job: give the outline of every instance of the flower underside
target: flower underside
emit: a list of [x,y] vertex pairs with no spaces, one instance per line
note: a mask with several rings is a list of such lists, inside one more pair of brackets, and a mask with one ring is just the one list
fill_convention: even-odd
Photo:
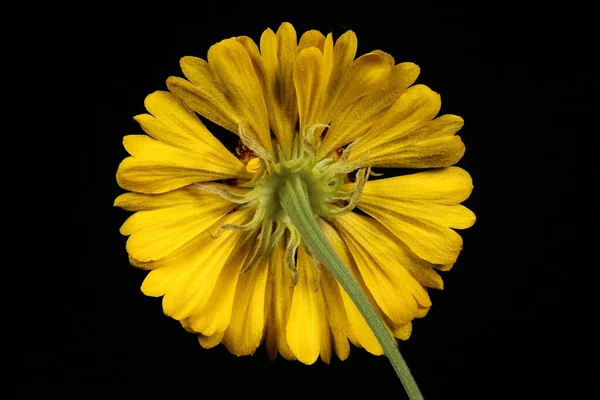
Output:
[[[219,237],[224,229],[230,229],[248,232],[248,238],[257,239],[253,249],[244,262],[242,271],[246,271],[261,259],[269,255],[280,240],[286,240],[286,261],[295,285],[297,281],[296,251],[303,241],[300,234],[282,207],[279,190],[291,177],[296,176],[300,178],[308,195],[314,218],[322,217],[328,220],[347,214],[355,208],[370,171],[369,167],[360,168],[361,162],[348,163],[348,158],[354,143],[334,152],[328,157],[318,160],[315,153],[321,142],[320,138],[329,125],[315,124],[307,127],[294,137],[291,151],[288,156],[274,138],[273,147],[277,150],[274,157],[268,153],[257,143],[247,138],[242,121],[239,126],[239,134],[241,145],[249,150],[250,154],[244,152],[241,158],[247,160],[246,169],[254,174],[253,179],[246,181],[235,180],[235,187],[247,189],[243,192],[236,192],[232,186],[215,183],[197,183],[193,185],[200,190],[215,194],[233,203],[239,204],[238,209],[253,208],[254,216],[250,221],[242,225],[230,224],[223,224],[214,237]],[[315,268],[321,263],[313,254]]]
[[[414,85],[420,68],[411,62],[396,63],[391,55],[377,50],[356,58],[357,38],[350,30],[334,41],[333,36],[310,30],[298,38],[292,24],[283,23],[276,33],[267,28],[258,45],[244,36],[224,40],[209,48],[207,60],[194,57],[182,57],[181,66],[186,79],[172,76],[167,81],[168,92],[159,90],[146,98],[148,113],[134,117],[148,135],[128,135],[122,142],[130,155],[118,166],[118,185],[131,192],[119,196],[114,204],[135,213],[121,226],[121,233],[129,236],[126,247],[132,264],[150,271],[141,288],[148,296],[163,297],[164,313],[180,321],[187,331],[197,333],[202,347],[209,348],[222,342],[235,355],[250,355],[264,342],[271,358],[281,355],[310,365],[320,358],[328,363],[333,349],[340,359],[348,358],[351,342],[375,355],[386,353],[412,400],[422,398],[397,348],[395,338],[405,340],[411,335],[413,319],[425,316],[431,304],[427,289],[443,289],[443,282],[437,271],[449,271],[462,249],[462,239],[455,229],[469,228],[476,216],[461,204],[474,188],[468,172],[453,166],[466,151],[458,132],[463,127],[462,117],[448,114],[437,117],[441,104],[440,96],[423,84]],[[200,116],[238,135],[237,157],[209,132]],[[430,169],[409,175],[368,180],[373,168]]]

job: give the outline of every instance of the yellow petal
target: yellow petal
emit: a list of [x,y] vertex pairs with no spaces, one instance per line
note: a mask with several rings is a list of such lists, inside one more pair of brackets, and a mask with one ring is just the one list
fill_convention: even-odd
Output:
[[410,336],[412,332],[412,323],[406,323],[408,324],[401,325],[394,328],[393,332],[394,336],[402,340],[407,340]]
[[146,194],[130,192],[124,193],[118,196],[114,202],[114,206],[129,211],[145,211],[158,209],[180,205],[194,205],[197,201],[195,194],[200,192],[192,187],[188,187],[175,190],[170,192],[158,194]]
[[315,47],[322,51],[323,51],[325,41],[325,37],[320,31],[314,30],[309,30],[302,34],[301,38],[300,38],[298,47],[300,51],[306,48],[311,47]]
[[162,142],[185,149],[191,149],[202,154],[209,149],[219,158],[226,157],[233,157],[218,139],[213,136],[198,118],[195,112],[183,104],[181,100],[168,91],[156,91],[145,98],[144,105],[150,114],[142,114],[134,117],[148,135]]
[[347,31],[336,40],[333,48],[332,61],[332,69],[330,74],[328,83],[326,104],[332,104],[342,89],[342,87],[346,80],[346,76],[352,68],[357,49],[357,37],[353,31]]
[[[404,128],[410,125],[430,121],[437,115],[441,106],[441,101],[440,96],[425,85],[415,85],[404,92],[384,117],[374,126],[361,143],[368,143],[371,141],[388,141],[405,133]],[[385,138],[380,137],[385,134]]]
[[238,134],[239,121],[241,118],[240,112],[226,95],[221,85],[205,60],[195,57],[185,56],[180,61],[180,66],[185,76],[188,80],[178,77],[170,77],[166,80],[168,89],[180,98],[192,109],[211,121],[236,134]]
[[357,161],[366,156],[363,164],[372,166],[406,168],[418,168],[445,167],[454,164],[462,157],[465,149],[460,137],[454,135],[462,126],[463,122],[460,117],[448,115],[432,120],[439,111],[441,104],[439,95],[423,85],[416,85],[405,91],[384,117],[361,138],[360,144],[350,155],[350,161]]
[[218,332],[211,336],[207,336],[200,334],[198,336],[199,342],[201,346],[205,349],[209,349],[213,348],[219,344],[220,344],[223,338],[224,334],[224,332]]
[[426,316],[429,311],[429,307],[422,307],[424,308],[419,308],[418,312],[416,316],[416,318],[422,318]]
[[[364,348],[372,354],[377,355],[383,354],[383,350],[375,336],[362,315],[343,287],[338,282],[338,288],[346,313],[349,325],[348,338],[356,345]],[[320,225],[331,244],[346,266],[355,278],[369,299],[371,303],[379,315],[383,318],[383,313],[373,298],[357,268],[354,261],[351,256],[347,246],[338,232],[334,227],[322,220],[320,220]]]
[[284,22],[279,28],[276,35],[272,30],[268,29],[261,35],[260,52],[253,61],[261,67],[264,84],[263,89],[269,114],[270,126],[282,148],[289,155],[291,151],[292,143],[298,118],[296,95],[293,78],[293,69],[297,54],[297,38],[296,33],[292,25]]
[[[356,35],[349,30],[337,40],[334,47],[332,34],[328,35],[319,47],[308,47],[303,49],[296,60],[294,71],[294,82],[296,89],[301,131],[312,124],[329,124],[334,116],[342,111],[351,103],[362,97],[382,84],[390,74],[391,68],[388,58],[381,52],[373,52],[354,60],[357,46]],[[300,49],[302,47],[304,35],[300,42]]]
[[451,270],[454,265],[455,264],[445,264],[443,265],[439,265],[435,266],[436,269],[442,271],[447,271]]
[[[149,263],[152,270],[147,276],[142,285],[142,292],[147,295],[156,297],[166,295],[163,299],[163,309],[166,314],[178,320],[183,320],[198,313],[207,302],[225,265],[231,257],[235,257],[242,250],[239,244],[244,235],[239,231],[224,230],[221,236],[213,237],[216,230],[224,223],[241,224],[248,222],[252,216],[252,209],[248,208],[240,211],[235,211],[225,216],[212,227],[196,237],[166,257]],[[203,332],[195,328],[189,321],[187,322],[195,332]]]
[[[390,76],[391,68],[385,56],[379,53],[373,52],[360,57],[353,63],[349,64],[350,68],[339,78],[339,92],[332,94],[325,104],[330,108],[327,120],[328,122],[336,116],[350,104],[359,99],[383,84]],[[336,77],[330,76],[330,84]]]
[[321,159],[331,152],[347,144],[360,137],[370,130],[374,124],[382,118],[397,100],[402,92],[415,81],[419,73],[419,66],[409,62],[396,65],[381,85],[334,114],[329,128],[318,150],[318,155]]
[[351,334],[348,319],[346,313],[345,306],[341,296],[339,284],[335,278],[322,266],[321,282],[327,305],[327,310],[328,322],[331,330],[331,334],[336,354],[341,360],[345,360],[349,356],[350,350],[348,339]]
[[164,92],[156,92],[146,98],[146,106],[155,115],[141,114],[135,118],[151,137],[143,135],[133,135],[125,136],[123,142],[126,149],[132,156],[123,160],[117,172],[117,182],[125,189],[143,193],[161,193],[179,188],[196,182],[219,179],[240,178],[252,178],[241,162],[234,156],[215,138],[208,131],[192,111],[171,95]]
[[286,359],[293,360],[296,358],[289,346],[286,337],[286,327],[288,322],[293,293],[293,281],[285,259],[285,254],[284,241],[280,241],[273,249],[269,260],[269,275],[265,300],[267,319],[266,345],[268,354],[271,360],[275,359],[278,352]]
[[[282,84],[280,91],[285,90],[291,90],[290,94],[294,94],[293,71],[296,57],[298,53],[297,46],[297,35],[295,30],[291,24],[283,22],[277,31],[278,51],[281,82]],[[294,109],[291,105],[296,103],[295,95],[288,95],[286,92],[286,98],[290,103],[284,108],[290,110]]]
[[[379,146],[376,150],[372,150],[371,154],[361,166],[371,165],[370,166],[390,168],[441,168],[450,166],[455,164],[461,159],[465,152],[465,146],[460,136],[452,135],[431,140],[413,141],[408,139],[404,140],[391,142],[385,145]],[[352,155],[350,157],[351,162],[360,160]],[[433,132],[435,127],[426,127],[426,130]]]
[[353,213],[334,219],[334,224],[346,243],[366,284],[377,303],[395,325],[401,325],[409,322],[416,316],[419,305],[423,307],[429,307],[431,303],[427,292],[423,287],[409,272],[406,265],[402,265],[396,254],[404,252],[397,240],[389,231],[375,220]]
[[172,77],[168,79],[167,84],[168,88],[179,97],[183,99],[186,104],[200,114],[231,131],[237,133],[240,122],[244,122],[246,133],[271,154],[272,148],[270,137],[268,114],[261,86],[252,63],[250,56],[243,44],[235,38],[230,38],[211,46],[208,52],[208,62],[195,57],[183,57],[180,63],[185,75],[191,82],[186,81],[180,78]]
[[[202,192],[192,187],[187,187],[163,194],[152,195],[133,193],[128,193],[121,196],[115,201],[115,205],[123,204],[126,206],[145,207],[145,211],[138,211],[127,219],[120,230],[123,235],[130,235],[126,247],[129,255],[138,261],[145,262],[159,259],[166,256],[200,234],[230,211],[237,206],[218,196]],[[150,208],[150,204],[157,207]]]
[[241,273],[237,285],[233,307],[231,322],[225,333],[223,342],[230,352],[239,356],[253,354],[261,342],[265,325],[265,296],[268,271],[268,259],[264,259],[246,271]]
[[304,130],[308,126],[319,123],[324,124],[329,122],[321,119],[325,85],[327,84],[327,77],[323,75],[324,62],[323,55],[320,50],[314,47],[309,47],[298,54],[294,68],[293,77],[296,90],[300,124],[300,131]]
[[245,49],[236,39],[232,38],[224,40],[212,46],[208,52],[208,62],[215,76],[221,84],[226,95],[231,98],[241,119],[238,123],[243,121],[248,135],[257,141],[265,150],[272,153],[268,116],[265,102],[261,87],[253,67],[250,57]]
[[209,299],[201,305],[197,302],[190,302],[194,307],[188,307],[184,310],[188,313],[177,314],[177,316],[182,315],[189,318],[189,325],[193,330],[201,333],[206,336],[211,336],[217,333],[225,331],[230,324],[232,313],[235,294],[239,277],[239,272],[248,253],[247,245],[242,247],[240,242],[236,247],[236,251],[231,253],[228,259],[222,259],[224,265],[216,281],[213,286]]
[[329,329],[326,314],[326,307],[323,290],[319,283],[313,263],[309,255],[300,247],[298,251],[298,282],[294,289],[290,313],[286,331],[287,340],[291,349],[299,361],[305,364],[313,364],[322,352],[323,344],[329,344]]
[[370,181],[365,184],[358,207],[372,216],[384,225],[397,237],[406,244],[421,258],[435,264],[453,264],[462,248],[462,239],[452,228],[468,229],[475,221],[475,215],[465,207],[458,204],[469,196],[473,187],[471,178],[467,172],[457,167],[452,167],[407,175]]
[[186,320],[185,320],[180,321],[180,322],[182,326],[186,331],[186,332],[191,333],[198,333],[194,331],[193,330],[189,325]]

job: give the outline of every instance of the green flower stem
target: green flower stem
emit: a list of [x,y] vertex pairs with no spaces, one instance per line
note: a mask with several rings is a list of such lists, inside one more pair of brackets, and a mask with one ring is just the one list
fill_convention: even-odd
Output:
[[375,335],[401,381],[408,395],[411,400],[420,400],[424,399],[405,361],[400,353],[395,339],[390,336],[383,323],[361,288],[335,251],[318,225],[313,214],[305,183],[297,174],[291,174],[279,189],[279,198],[282,207],[289,216],[293,223],[300,233],[307,247],[313,252],[340,283],[353,301]]

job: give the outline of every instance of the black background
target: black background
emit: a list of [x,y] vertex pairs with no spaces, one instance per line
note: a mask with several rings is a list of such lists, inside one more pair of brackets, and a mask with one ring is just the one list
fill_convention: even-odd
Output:
[[[359,36],[359,55],[377,48],[393,54],[397,62],[412,61],[422,67],[418,81],[442,94],[442,113],[458,114],[466,120],[461,135],[468,151],[458,165],[470,171],[476,188],[466,204],[478,215],[477,224],[463,233],[465,248],[453,270],[444,274],[445,291],[430,293],[434,304],[427,317],[414,323],[413,335],[400,348],[427,399],[482,399],[579,398],[571,391],[585,388],[578,361],[587,357],[578,320],[587,302],[584,287],[576,298],[568,292],[586,283],[574,254],[580,231],[568,200],[573,192],[584,124],[580,116],[593,113],[586,99],[597,83],[596,66],[587,55],[594,52],[590,11],[571,4],[569,9],[530,3],[526,6],[504,2],[389,3],[331,3],[281,2],[274,4],[223,2],[202,3],[80,8],[72,21],[76,27],[64,33],[77,61],[72,70],[83,77],[68,82],[75,93],[86,92],[91,102],[78,129],[79,140],[68,142],[63,168],[81,183],[81,187],[55,191],[60,204],[52,216],[56,226],[69,226],[68,246],[56,247],[54,255],[64,266],[49,274],[61,281],[49,292],[36,324],[45,328],[24,352],[25,390],[74,394],[84,398],[223,397],[285,398],[291,396],[318,398],[366,395],[406,398],[388,361],[354,347],[348,360],[308,366],[280,359],[271,364],[262,346],[253,357],[237,358],[220,346],[206,351],[174,321],[162,314],[160,299],[146,298],[139,289],[146,273],[128,265],[124,239],[117,230],[129,213],[112,207],[113,199],[123,191],[115,183],[116,168],[126,154],[121,144],[123,135],[142,132],[131,117],[144,112],[143,97],[156,90],[164,90],[167,76],[181,76],[177,60],[186,55],[204,57],[210,45],[230,36],[247,35],[258,41],[264,28],[276,29],[282,21],[292,22],[299,34],[311,28],[338,36],[350,28]],[[224,140],[229,134],[215,127],[214,132]]]

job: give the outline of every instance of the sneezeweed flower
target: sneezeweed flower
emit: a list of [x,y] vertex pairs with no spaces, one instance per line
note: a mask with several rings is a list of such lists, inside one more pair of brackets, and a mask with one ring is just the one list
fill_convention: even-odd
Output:
[[[168,91],[158,91],[145,98],[148,113],[134,117],[148,135],[128,135],[123,143],[130,155],[118,166],[117,181],[128,192],[116,198],[115,205],[134,212],[120,230],[129,237],[126,247],[132,264],[150,271],[141,289],[148,296],[163,296],[163,311],[199,337],[200,344],[207,349],[222,343],[235,355],[251,355],[264,341],[269,355],[312,364],[319,358],[328,363],[334,351],[341,360],[348,358],[351,343],[376,355],[387,354],[412,398],[422,398],[396,346],[395,338],[406,340],[411,333],[413,319],[425,316],[431,305],[427,288],[442,289],[441,272],[452,268],[462,247],[462,239],[453,229],[469,228],[476,220],[473,213],[460,204],[469,196],[473,186],[469,174],[455,165],[466,149],[457,133],[464,121],[456,115],[438,115],[441,97],[426,86],[414,84],[420,69],[409,61],[397,64],[391,55],[377,50],[356,58],[357,38],[350,30],[336,40],[313,30],[298,38],[292,25],[284,22],[275,33],[267,28],[257,45],[247,36],[223,40],[208,49],[208,61],[190,56],[180,59],[185,78],[172,77],[167,80]],[[236,156],[208,131],[199,115],[240,136]],[[431,170],[388,178],[384,168],[415,168]]]

